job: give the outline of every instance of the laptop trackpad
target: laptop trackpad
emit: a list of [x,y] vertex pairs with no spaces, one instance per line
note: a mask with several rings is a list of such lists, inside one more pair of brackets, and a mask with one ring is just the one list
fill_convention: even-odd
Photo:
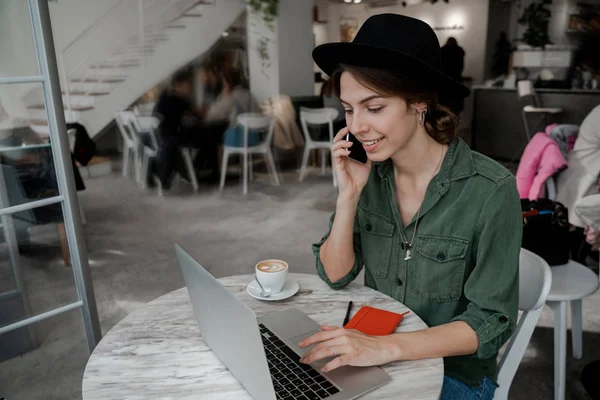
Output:
[[302,355],[309,351],[316,346],[316,344],[308,347],[302,348],[300,348],[297,344],[306,338],[315,334],[321,331],[320,329],[316,329],[316,330],[311,331],[289,338],[289,341],[294,345],[294,349],[298,353]]

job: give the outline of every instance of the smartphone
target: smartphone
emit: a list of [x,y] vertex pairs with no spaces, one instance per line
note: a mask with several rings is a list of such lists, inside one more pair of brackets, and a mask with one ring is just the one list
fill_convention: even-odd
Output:
[[364,164],[367,163],[367,156],[366,152],[363,147],[361,142],[352,134],[349,132],[346,137],[345,141],[350,141],[354,144],[350,148],[349,158]]

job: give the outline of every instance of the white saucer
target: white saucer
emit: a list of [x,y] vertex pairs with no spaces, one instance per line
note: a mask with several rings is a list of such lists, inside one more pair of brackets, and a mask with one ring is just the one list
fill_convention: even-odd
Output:
[[288,279],[285,284],[281,292],[276,294],[272,294],[268,297],[263,297],[261,294],[261,290],[258,284],[255,279],[248,284],[247,289],[248,294],[253,297],[260,300],[271,301],[283,300],[288,298],[296,294],[299,290],[299,286],[297,282],[293,280]]

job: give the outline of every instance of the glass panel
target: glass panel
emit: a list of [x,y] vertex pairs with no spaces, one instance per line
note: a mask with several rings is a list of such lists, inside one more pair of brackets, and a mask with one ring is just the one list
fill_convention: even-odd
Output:
[[30,84],[0,85],[0,163],[2,175],[0,176],[0,208],[17,205],[32,201],[53,197],[58,195],[57,181],[49,139],[49,130],[46,111],[43,100],[41,84]]
[[[2,216],[3,226],[0,230],[0,326],[4,326],[27,318],[77,301],[78,299],[73,273],[70,263],[69,249],[65,233],[60,205],[41,207],[34,210],[48,216],[45,220],[40,219],[36,224],[23,223],[15,216]],[[0,361],[31,350],[28,328],[11,332],[0,335]],[[18,289],[16,273],[20,273],[25,284],[26,292]],[[81,313],[73,312],[74,323],[81,325]],[[46,338],[40,334],[48,331],[37,330],[39,342]],[[28,298],[30,308],[29,313],[26,306]],[[10,218],[14,221],[11,225]]]
[[31,21],[29,15],[28,2],[24,0],[2,0],[0,3],[0,53],[2,56],[0,59],[0,76],[5,77],[31,75],[39,75],[37,58],[35,50]]

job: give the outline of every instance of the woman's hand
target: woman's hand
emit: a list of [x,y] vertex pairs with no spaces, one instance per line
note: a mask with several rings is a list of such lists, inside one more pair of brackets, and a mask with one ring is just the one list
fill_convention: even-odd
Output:
[[355,330],[322,325],[322,331],[311,336],[299,343],[300,348],[304,348],[314,344],[318,344],[301,358],[301,362],[309,364],[328,357],[337,356],[323,367],[322,371],[327,372],[344,365],[357,366],[370,366],[386,364],[386,363],[397,360],[396,349],[390,338],[386,336],[369,336]]
[[367,182],[371,168],[371,161],[369,160],[364,164],[348,158],[349,150],[353,143],[345,140],[345,136],[350,132],[346,126],[338,132],[333,141],[331,149],[336,176],[338,183],[339,194],[355,198],[359,196]]

